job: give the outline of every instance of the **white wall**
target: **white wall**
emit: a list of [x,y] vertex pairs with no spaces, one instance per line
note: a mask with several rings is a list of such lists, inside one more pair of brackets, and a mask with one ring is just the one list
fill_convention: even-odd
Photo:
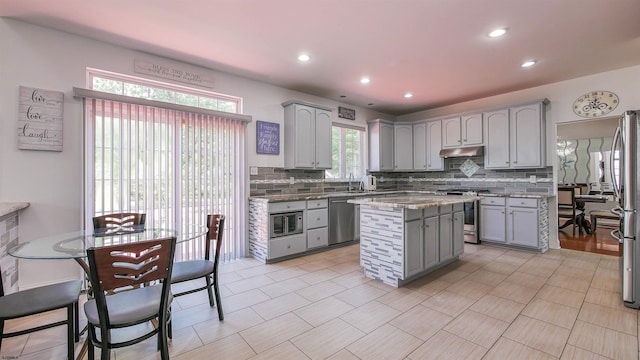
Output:
[[[392,116],[357,107],[345,105],[356,110],[356,122],[337,118],[337,107],[344,104],[251,80],[156,57],[113,45],[5,18],[0,18],[0,152],[0,202],[21,201],[30,202],[31,206],[20,215],[20,238],[25,241],[48,235],[80,229],[83,223],[83,179],[82,160],[83,146],[82,109],[80,100],[72,98],[72,87],[86,87],[86,68],[89,67],[137,76],[133,70],[134,58],[149,58],[211,74],[214,80],[213,91],[244,98],[244,114],[253,115],[253,119],[280,123],[282,128],[284,110],[280,103],[295,98],[336,108],[335,120],[365,126],[367,120],[381,117],[393,120]],[[18,89],[20,85],[64,92],[63,152],[17,150]],[[76,277],[80,272],[78,265],[70,260],[57,261],[19,260],[20,287],[27,288],[56,280]],[[280,155],[257,155],[255,151],[255,123],[250,123],[247,132],[248,165],[283,167],[282,146]]]

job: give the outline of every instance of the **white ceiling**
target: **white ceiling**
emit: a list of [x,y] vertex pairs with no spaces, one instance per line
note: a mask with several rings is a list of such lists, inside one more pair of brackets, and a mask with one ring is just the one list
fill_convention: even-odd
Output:
[[[0,0],[0,15],[73,33],[300,91],[383,112],[398,115],[640,64],[640,1],[636,0],[196,0],[59,0]],[[495,27],[506,27],[510,30],[501,38],[493,39],[485,35]],[[297,57],[303,51],[312,57],[308,63],[298,63]],[[531,68],[523,69],[519,65],[530,58],[539,62]],[[358,81],[364,74],[371,78],[371,84],[363,85]],[[413,92],[414,98],[403,98],[404,92]]]

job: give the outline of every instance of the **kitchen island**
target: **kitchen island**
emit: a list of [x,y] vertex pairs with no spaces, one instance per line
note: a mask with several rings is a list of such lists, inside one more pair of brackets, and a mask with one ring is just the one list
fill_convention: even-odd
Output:
[[367,277],[381,281],[391,286],[398,287],[457,260],[464,250],[464,221],[463,206],[464,202],[480,200],[482,196],[467,195],[457,196],[424,195],[354,199],[348,201],[360,205],[360,263]]

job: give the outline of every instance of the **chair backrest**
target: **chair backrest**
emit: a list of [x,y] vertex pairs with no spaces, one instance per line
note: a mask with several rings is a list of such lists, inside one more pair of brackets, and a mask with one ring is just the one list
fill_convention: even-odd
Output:
[[146,214],[142,213],[115,213],[113,214],[107,214],[95,217],[93,217],[93,221],[94,229],[99,229],[113,227],[113,228],[130,227],[136,225],[144,225],[146,220]]
[[172,237],[131,243],[127,243],[87,249],[90,273],[90,279],[97,301],[100,295],[107,291],[112,291],[122,289],[129,289],[142,284],[147,284],[154,281],[160,281],[168,285],[171,274],[175,250],[176,238]]
[[575,196],[579,189],[574,187],[558,187],[557,192],[558,190],[557,197],[557,203],[559,207],[575,207]]
[[216,267],[218,263],[222,245],[222,240],[225,220],[225,216],[220,214],[213,214],[207,216],[207,240],[205,248],[205,259],[210,260],[211,250],[211,246],[212,240],[216,242],[214,263]]

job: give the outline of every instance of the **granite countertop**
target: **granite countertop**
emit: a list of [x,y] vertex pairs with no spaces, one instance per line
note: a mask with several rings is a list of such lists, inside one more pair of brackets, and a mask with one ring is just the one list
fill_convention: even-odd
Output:
[[399,196],[379,198],[365,198],[348,200],[349,203],[378,207],[393,208],[398,208],[418,210],[431,207],[436,207],[444,205],[448,205],[461,203],[483,199],[483,196],[461,195],[413,195],[411,196]]
[[434,192],[392,191],[377,191],[373,192],[343,192],[321,193],[297,194],[270,195],[268,196],[253,196],[248,199],[268,202],[283,202],[288,201],[311,200],[335,198],[356,197],[363,197],[393,194],[405,194],[409,193],[414,194],[434,194]]
[[0,202],[0,217],[11,213],[14,212],[21,210],[30,206],[30,203],[26,202]]
[[[398,196],[406,196],[410,195],[413,197],[427,195],[438,196],[436,197],[441,198],[445,195],[436,195],[436,191],[405,191],[399,190],[397,191],[386,191],[364,192],[344,192],[322,193],[298,194],[271,195],[269,196],[253,196],[248,199],[266,202],[280,202],[306,200],[310,200],[351,197],[353,198],[398,194]],[[543,199],[552,197],[555,195],[547,194],[513,193],[482,193],[480,197],[503,197],[526,198]]]
[[551,194],[541,194],[519,193],[489,193],[487,194],[482,194],[482,196],[487,197],[501,197],[522,198],[544,199],[550,198],[555,196]]

